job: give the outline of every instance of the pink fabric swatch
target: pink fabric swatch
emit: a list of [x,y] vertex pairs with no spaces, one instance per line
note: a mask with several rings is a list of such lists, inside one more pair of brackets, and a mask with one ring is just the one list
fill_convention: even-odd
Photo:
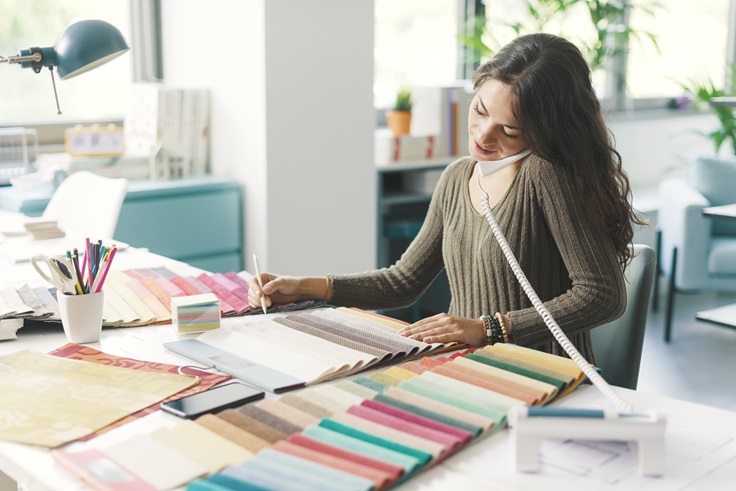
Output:
[[229,279],[221,273],[215,273],[210,277],[229,291],[234,295],[243,301],[248,302],[248,290],[243,288]]
[[178,276],[171,278],[171,281],[179,287],[183,291],[188,295],[196,295],[200,293],[183,278]]
[[446,447],[449,453],[456,451],[462,446],[463,440],[459,437],[408,421],[408,420],[390,415],[386,413],[361,405],[356,405],[349,408],[346,413],[348,413],[385,426],[436,442]]
[[203,273],[196,277],[201,282],[211,289],[221,300],[224,300],[228,303],[238,312],[244,311],[248,307],[248,303],[234,295],[211,278],[207,274]]
[[371,399],[366,399],[361,403],[366,407],[388,414],[431,429],[449,434],[461,439],[463,443],[469,442],[474,435],[469,431],[423,416],[398,408],[382,402]]
[[229,272],[225,273],[226,277],[235,283],[239,285],[247,290],[249,288],[248,285],[247,281],[236,273],[234,272]]

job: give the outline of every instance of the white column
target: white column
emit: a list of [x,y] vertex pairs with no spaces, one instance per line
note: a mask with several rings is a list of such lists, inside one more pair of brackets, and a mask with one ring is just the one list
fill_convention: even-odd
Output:
[[164,76],[167,84],[174,86],[207,86],[212,93],[211,150],[213,173],[232,177],[244,185],[245,269],[252,271],[252,253],[257,253],[263,270],[298,275],[349,272],[373,268],[376,254],[376,176],[373,157],[373,0],[347,2],[339,0],[162,0]]

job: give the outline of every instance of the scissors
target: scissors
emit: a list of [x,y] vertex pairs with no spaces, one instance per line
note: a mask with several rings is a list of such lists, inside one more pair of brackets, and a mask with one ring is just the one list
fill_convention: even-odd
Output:
[[[31,262],[34,268],[39,274],[44,279],[64,294],[77,294],[76,288],[77,282],[67,266],[64,262],[65,258],[62,256],[50,257],[40,254],[31,258]],[[39,263],[44,263],[48,273],[46,273]]]

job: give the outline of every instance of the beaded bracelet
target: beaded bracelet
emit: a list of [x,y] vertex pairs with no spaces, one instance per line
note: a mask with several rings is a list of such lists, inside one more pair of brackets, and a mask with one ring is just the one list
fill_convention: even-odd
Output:
[[492,327],[491,325],[490,316],[483,315],[479,318],[483,322],[484,330],[484,343],[487,345],[493,345],[493,340]]
[[503,341],[503,336],[501,326],[498,320],[495,316],[488,316],[490,320],[492,330],[493,344]]
[[498,312],[496,312],[494,316],[498,321],[500,325],[502,334],[502,339],[504,343],[508,343],[508,330],[506,326],[506,323],[502,315]]

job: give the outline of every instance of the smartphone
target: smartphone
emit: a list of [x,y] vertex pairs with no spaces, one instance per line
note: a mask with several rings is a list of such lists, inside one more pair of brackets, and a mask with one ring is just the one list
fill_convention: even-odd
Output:
[[250,402],[262,399],[265,395],[264,391],[238,383],[229,383],[178,399],[160,403],[160,409],[180,417],[192,419],[208,413],[212,413],[221,410],[237,407]]

